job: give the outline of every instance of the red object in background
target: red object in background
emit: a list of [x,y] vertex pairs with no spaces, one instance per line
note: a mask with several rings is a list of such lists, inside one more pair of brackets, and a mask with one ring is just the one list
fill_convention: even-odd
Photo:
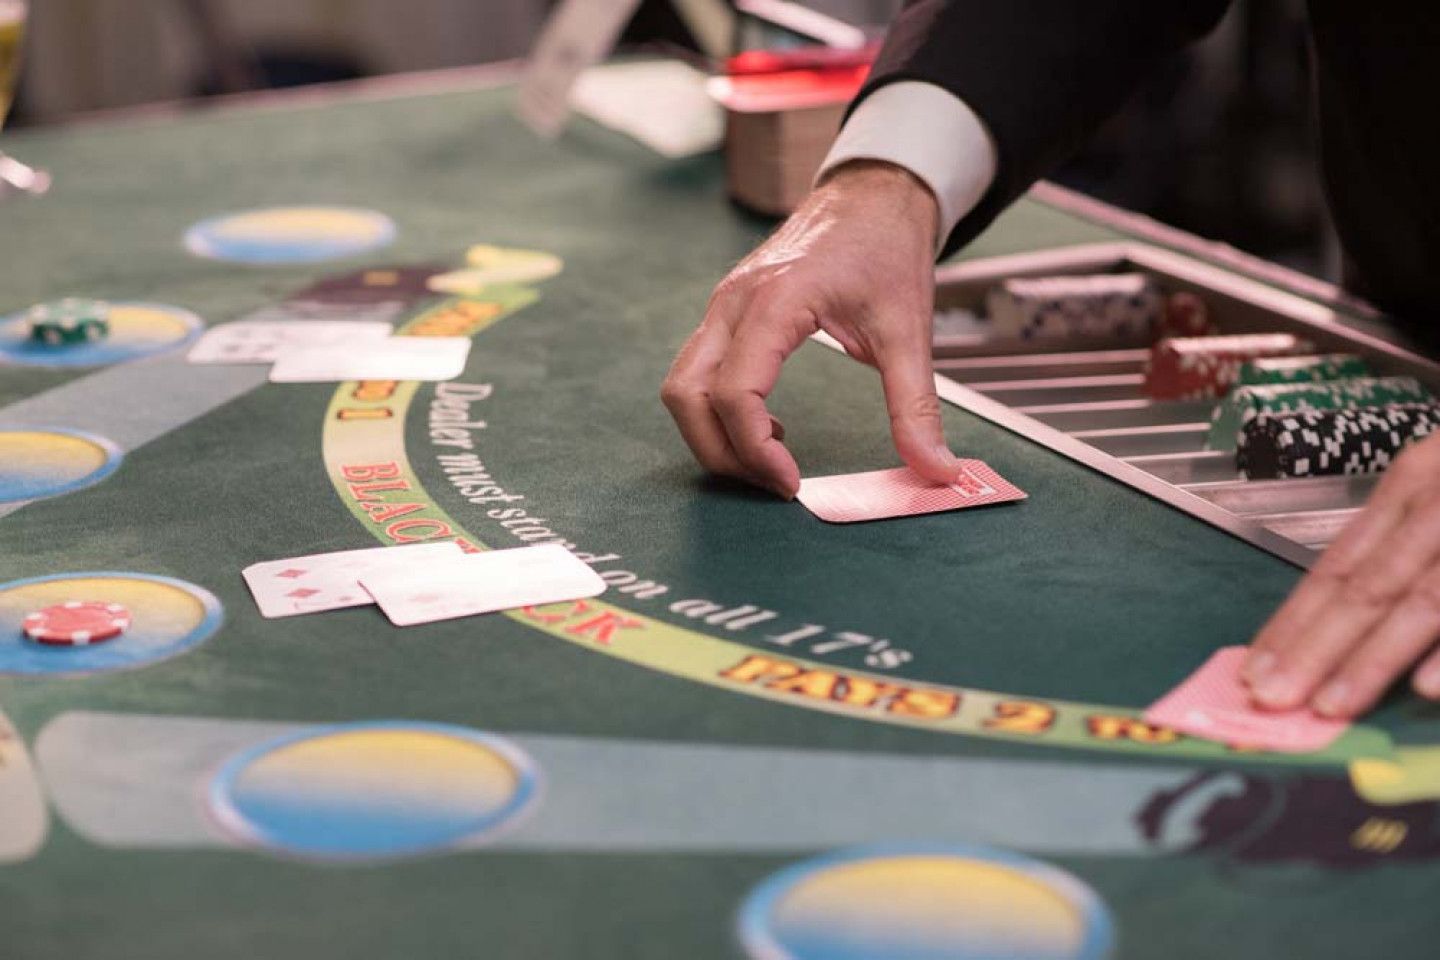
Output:
[[1269,333],[1184,338],[1176,337],[1161,339],[1152,347],[1144,372],[1144,393],[1154,400],[1189,400],[1214,399],[1224,396],[1234,384],[1243,362],[1261,357],[1295,355],[1311,349],[1310,345],[1291,334]]
[[837,70],[870,65],[878,54],[880,44],[876,43],[857,49],[839,49],[821,46],[802,47],[786,50],[749,50],[732,56],[726,62],[726,73],[731,76],[782,72],[800,70]]
[[707,83],[712,96],[728,109],[741,112],[770,112],[832,105],[848,102],[858,93],[870,71],[868,65],[840,70],[796,70],[773,73],[715,77]]
[[734,55],[726,63],[727,75],[711,78],[708,90],[714,98],[729,110],[755,113],[799,109],[847,103],[858,93],[868,74],[878,46],[871,45],[859,50],[841,50],[825,47],[808,47],[785,51],[753,50]]

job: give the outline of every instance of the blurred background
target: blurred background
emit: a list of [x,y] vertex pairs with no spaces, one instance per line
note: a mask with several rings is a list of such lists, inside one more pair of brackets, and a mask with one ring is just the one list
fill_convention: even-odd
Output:
[[[206,98],[222,94],[506,61],[523,57],[553,4],[547,0],[33,0],[17,102],[9,124],[15,127],[63,122],[97,111],[179,101],[203,104]],[[1338,248],[1327,220],[1318,181],[1302,0],[1238,0],[1216,33],[1151,80],[1085,150],[1052,177],[1065,185],[1168,223],[1330,280],[1338,279]],[[623,37],[624,46],[694,52],[697,46],[669,0],[645,0]],[[881,25],[893,14],[899,0],[806,0],[806,5],[857,25]]]

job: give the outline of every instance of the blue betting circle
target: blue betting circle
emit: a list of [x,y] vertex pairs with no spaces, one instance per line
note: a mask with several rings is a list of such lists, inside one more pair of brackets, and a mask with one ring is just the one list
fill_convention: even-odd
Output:
[[[253,745],[227,759],[212,779],[207,790],[210,811],[217,820],[237,836],[277,853],[300,859],[336,863],[398,859],[436,853],[481,840],[513,825],[540,797],[541,780],[537,766],[528,754],[506,738],[456,725],[432,722],[379,720],[315,726]],[[398,841],[361,823],[349,825],[348,846],[337,846],[333,836],[318,840],[313,833],[308,837],[287,836],[284,829],[257,823],[234,797],[238,780],[252,764],[273,752],[304,741],[367,730],[427,732],[463,740],[498,754],[515,771],[515,787],[506,801],[494,809],[474,817],[460,829],[451,829],[422,840]],[[347,827],[332,820],[324,825],[333,834],[337,827]]]
[[119,571],[92,571],[67,573],[22,579],[0,584],[0,593],[33,584],[74,579],[117,579],[140,580],[174,587],[186,593],[201,604],[203,612],[201,621],[184,634],[161,644],[147,644],[139,631],[132,628],[115,639],[83,646],[50,645],[34,642],[24,637],[20,622],[7,624],[0,620],[0,675],[38,675],[56,677],[82,675],[105,671],[133,669],[171,658],[197,646],[215,633],[223,622],[223,606],[215,596],[203,588],[175,578]]
[[0,463],[0,504],[29,501],[49,498],[65,494],[97,484],[115,472],[123,461],[124,453],[117,444],[101,436],[68,428],[28,427],[0,429],[0,433],[15,432],[58,434],[75,438],[94,444],[106,454],[105,462],[89,474],[61,483],[36,489],[23,490],[7,489],[4,474],[4,465]]
[[187,327],[186,335],[174,340],[144,344],[127,344],[108,339],[79,343],[57,348],[30,339],[27,310],[22,310],[0,317],[0,360],[27,365],[58,368],[107,365],[166,352],[191,343],[203,329],[204,322],[193,311],[167,304],[136,301],[115,301],[112,306],[153,310],[165,313]]
[[[182,242],[189,252],[202,258],[261,266],[321,262],[355,255],[388,245],[396,238],[397,230],[393,220],[380,212],[359,207],[329,207],[334,210],[362,216],[369,220],[372,231],[362,235],[300,238],[227,236],[218,231],[234,218],[265,211],[261,210],[235,211],[202,220],[186,230]],[[289,208],[265,208],[280,210]]]
[[[1107,906],[1090,887],[1074,876],[1054,866],[1013,852],[968,844],[910,842],[866,845],[842,849],[794,864],[770,876],[752,891],[741,906],[737,923],[739,936],[752,960],[798,960],[797,956],[776,938],[771,928],[773,912],[783,897],[808,877],[838,865],[874,859],[901,856],[949,856],[995,864],[1023,873],[1051,888],[1075,908],[1083,923],[1083,939],[1069,960],[1108,960],[1115,946],[1114,923]],[[866,960],[885,960],[881,956]]]

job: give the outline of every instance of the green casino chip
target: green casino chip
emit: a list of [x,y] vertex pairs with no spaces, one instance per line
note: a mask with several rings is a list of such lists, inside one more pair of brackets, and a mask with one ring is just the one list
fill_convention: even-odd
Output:
[[51,346],[60,346],[101,340],[108,336],[110,306],[103,301],[79,298],[67,298],[60,300],[37,304],[27,312],[26,317],[31,340]]
[[1352,409],[1425,402],[1431,399],[1431,393],[1413,377],[1356,378],[1321,382],[1237,386],[1214,410],[1206,443],[1207,449],[1234,452],[1245,425],[1260,415],[1319,410]]
[[1241,386],[1273,384],[1305,383],[1371,376],[1372,372],[1361,357],[1349,353],[1320,355],[1258,358],[1247,363],[1241,369],[1236,384]]

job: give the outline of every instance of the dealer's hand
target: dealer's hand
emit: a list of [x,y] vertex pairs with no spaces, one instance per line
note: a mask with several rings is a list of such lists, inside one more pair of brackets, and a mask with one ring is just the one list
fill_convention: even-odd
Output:
[[710,471],[766,487],[787,499],[794,496],[801,480],[797,464],[782,442],[784,430],[767,410],[765,400],[775,386],[784,360],[818,329],[828,332],[855,358],[880,370],[896,448],[909,467],[935,482],[954,482],[960,464],[945,445],[930,359],[934,287],[933,256],[938,220],[937,204],[926,186],[902,168],[881,162],[855,161],[834,169],[778,231],[735,268],[714,290],[702,323],[680,351],[662,388],[661,396],[698,461]]
[[1349,524],[1256,638],[1244,672],[1259,706],[1280,710],[1306,704],[1326,716],[1349,718],[1368,710],[1394,681],[1418,662],[1411,681],[1416,692],[1432,700],[1440,698],[1440,574],[1440,438],[1439,434],[1418,443],[1399,457],[1378,485],[1365,509]]

